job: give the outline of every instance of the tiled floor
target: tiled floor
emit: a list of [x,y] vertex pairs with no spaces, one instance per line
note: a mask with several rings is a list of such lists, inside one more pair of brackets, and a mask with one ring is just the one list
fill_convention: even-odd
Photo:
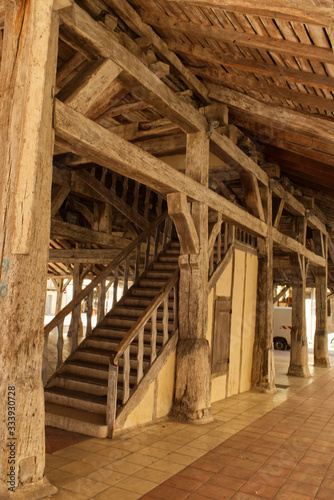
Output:
[[165,500],[199,500],[218,499],[249,500],[257,498],[274,498],[280,500],[334,499],[334,466],[332,462],[334,455],[334,370],[314,369],[310,366],[314,378],[308,380],[285,376],[289,353],[276,353],[277,383],[289,387],[271,395],[248,392],[213,404],[214,423],[197,426],[172,422],[163,422],[129,433],[113,440],[101,439],[89,439],[46,456],[46,474],[50,482],[58,486],[60,491],[50,498],[54,500],[135,500],[139,498]]

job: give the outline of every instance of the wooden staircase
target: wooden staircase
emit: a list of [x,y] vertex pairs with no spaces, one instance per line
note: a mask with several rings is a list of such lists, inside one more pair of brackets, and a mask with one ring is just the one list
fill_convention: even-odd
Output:
[[[74,351],[50,379],[45,388],[46,425],[100,437],[112,436],[112,428],[117,427],[117,415],[130,399],[134,389],[140,383],[152,364],[158,360],[160,352],[177,330],[177,297],[179,242],[170,242],[166,247],[137,279],[135,283],[113,307]],[[110,374],[116,372],[116,382],[113,388]]]

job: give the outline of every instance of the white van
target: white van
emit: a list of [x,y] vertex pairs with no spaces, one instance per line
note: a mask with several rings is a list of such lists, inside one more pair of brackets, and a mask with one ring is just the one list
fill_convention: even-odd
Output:
[[[278,350],[285,350],[291,348],[291,338],[292,316],[292,307],[274,307],[274,325],[273,336],[274,348]],[[333,325],[328,321],[327,326],[329,331],[328,334],[328,345],[329,349],[334,349],[334,332],[331,333]],[[313,347],[313,337],[309,332],[310,337],[308,337],[308,343]],[[313,329],[316,327],[313,325]],[[309,327],[312,328],[312,325]]]
[[274,307],[274,327],[273,334],[274,348],[278,350],[285,350],[291,348],[291,339],[292,317],[292,307]]

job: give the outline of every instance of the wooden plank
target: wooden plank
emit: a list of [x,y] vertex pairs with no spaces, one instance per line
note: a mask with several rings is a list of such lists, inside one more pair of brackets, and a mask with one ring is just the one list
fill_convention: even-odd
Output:
[[106,30],[92,19],[88,14],[75,4],[70,8],[61,11],[60,17],[64,25],[62,29],[71,35],[78,42],[78,51],[82,45],[89,47],[92,53],[99,57],[109,58],[124,70],[119,76],[118,81],[127,88],[131,89],[142,100],[150,104],[165,116],[169,118],[187,132],[206,130],[207,124],[206,119],[182,99],[176,97],[172,91],[150,70],[135,56],[124,47]]
[[111,190],[107,188],[99,181],[89,173],[84,171],[75,173],[81,179],[102,197],[104,201],[112,205],[130,220],[135,223],[138,227],[142,229],[146,229],[149,224],[147,220],[140,215],[137,211],[132,208],[120,198]]
[[313,23],[321,26],[325,26],[333,24],[334,20],[333,6],[331,0],[322,0],[320,4],[312,1],[276,0],[261,4],[252,0],[170,0],[170,2],[175,2],[204,7],[210,7],[216,9],[222,9],[228,11],[233,11],[251,14],[257,16],[262,16],[272,18],[286,19],[288,21],[295,21],[303,23]]
[[330,76],[326,76],[315,73],[278,65],[262,63],[255,60],[251,60],[247,58],[228,55],[220,51],[198,45],[187,44],[172,40],[167,41],[169,49],[178,54],[203,61],[235,69],[280,79],[284,79],[288,81],[321,88],[332,91],[334,87],[334,78]]
[[102,249],[49,249],[49,262],[56,262],[71,263],[78,262],[88,264],[88,263],[97,264],[106,264],[113,260],[119,253],[119,250],[115,249]]
[[327,48],[293,42],[283,39],[271,38],[267,36],[255,35],[248,33],[238,32],[234,29],[202,24],[186,21],[182,21],[175,17],[161,16],[142,10],[139,11],[143,20],[150,25],[163,30],[169,30],[179,32],[222,42],[226,42],[236,46],[240,45],[265,51],[271,51],[278,54],[295,56],[296,54],[300,57],[325,63],[334,63],[334,54],[331,48]]
[[313,252],[308,249],[303,245],[297,241],[290,237],[281,233],[275,228],[273,226],[272,231],[273,241],[277,244],[282,248],[289,252],[296,253],[305,257],[313,264],[318,267],[326,267],[327,263],[326,259],[322,257],[317,255]]
[[100,98],[100,96],[120,74],[122,70],[118,65],[107,59],[105,60],[99,60],[88,62],[62,90],[57,94],[57,98],[69,105],[86,116],[90,117],[94,110],[96,103]]
[[329,121],[314,117],[307,117],[298,112],[278,107],[279,106],[263,103],[253,98],[229,89],[213,85],[209,85],[210,90],[209,95],[214,99],[227,105],[242,111],[244,114],[248,114],[257,121],[261,120],[267,127],[262,130],[266,135],[270,135],[270,127],[268,130],[267,125],[280,128],[287,131],[289,130],[308,136],[314,140],[316,138],[333,146],[334,142],[334,124]]
[[[283,86],[256,80],[252,76],[248,78],[237,75],[232,73],[228,73],[222,69],[217,67],[203,68],[192,67],[192,71],[203,79],[216,84],[241,87],[249,92],[258,92],[270,97],[274,96],[283,100],[290,100],[299,103],[305,107],[311,107],[318,108],[322,110],[326,109],[329,113],[334,111],[334,100],[331,98],[327,98],[316,95],[304,93],[297,91],[291,90],[288,85]],[[333,91],[334,87],[332,86],[331,91]]]
[[233,168],[240,172],[242,170],[253,174],[263,185],[268,186],[268,176],[252,159],[248,157],[226,136],[220,134],[216,131],[213,131],[210,138],[210,151],[216,156]]
[[54,124],[57,136],[73,144],[71,147],[74,152],[88,157],[94,162],[114,171],[143,183],[164,194],[178,191],[185,194],[191,198],[204,203],[223,215],[224,220],[233,222],[252,233],[264,236],[266,232],[266,224],[251,215],[244,210],[218,194],[150,155],[134,145],[113,134],[62,103],[56,99],[54,111]]
[[95,231],[68,223],[60,221],[56,219],[51,219],[51,238],[64,238],[76,241],[89,243],[93,243],[105,246],[108,246],[122,250],[132,241],[130,240],[115,236],[106,233]]
[[229,359],[230,341],[231,309],[231,299],[229,298],[217,297],[215,303],[213,336],[212,355],[212,373],[226,374],[228,371]]
[[186,83],[189,88],[193,90],[200,99],[205,103],[209,103],[206,87],[185,67],[177,56],[169,49],[167,45],[148,24],[144,23],[139,15],[126,0],[106,0],[106,1],[126,24],[136,33],[140,36],[148,37],[155,51],[163,61],[168,62],[172,67],[175,73]]

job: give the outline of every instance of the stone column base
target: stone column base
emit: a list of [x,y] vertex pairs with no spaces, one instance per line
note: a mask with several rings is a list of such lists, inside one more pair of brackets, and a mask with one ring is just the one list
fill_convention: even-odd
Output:
[[5,491],[0,490],[0,498],[3,500],[9,500],[13,499],[18,500],[36,500],[44,498],[50,495],[54,495],[58,490],[58,488],[51,484],[49,482],[45,477],[43,480],[37,483],[31,484],[21,487],[16,488],[14,492],[10,492],[6,489]]
[[308,366],[294,365],[290,365],[289,368],[287,375],[289,376],[293,376],[305,378],[310,378],[311,376]]
[[325,368],[329,368],[330,366],[330,362],[328,357],[323,357],[319,358],[319,357],[316,359],[314,359],[314,366],[319,367]]

